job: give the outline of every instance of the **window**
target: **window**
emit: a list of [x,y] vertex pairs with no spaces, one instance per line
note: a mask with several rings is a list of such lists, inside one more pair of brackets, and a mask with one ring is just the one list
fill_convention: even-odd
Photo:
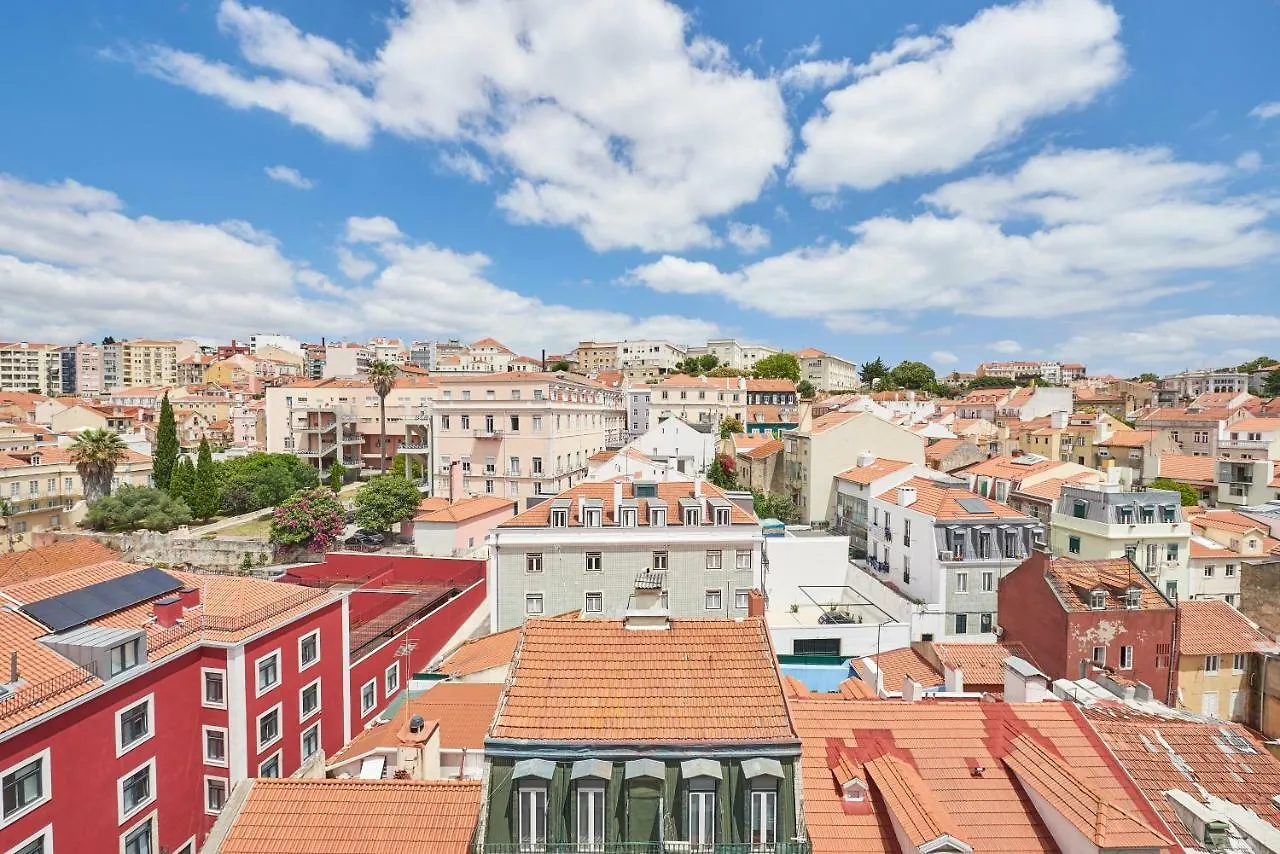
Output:
[[361,691],[361,713],[363,717],[368,714],[376,707],[377,701],[376,679],[369,681],[362,686]]
[[668,569],[668,552],[664,551],[656,551],[652,553],[652,569],[656,571],[664,571]]
[[968,593],[968,572],[956,572],[956,593]]
[[461,429],[466,430],[470,429],[470,415],[466,414],[460,415],[460,423]]
[[276,650],[258,659],[256,663],[256,690],[258,697],[280,684],[280,651]]
[[303,731],[301,738],[301,757],[304,762],[320,751],[320,722],[317,722]]
[[[541,457],[533,457],[531,461],[532,471],[533,475],[539,475],[543,473],[543,462]],[[535,417],[535,425],[537,424],[537,420]]]
[[777,793],[775,788],[765,790],[752,790],[751,795],[750,831],[751,837],[751,843],[759,845],[773,845],[776,840],[776,827]]
[[257,748],[259,752],[273,744],[281,738],[280,721],[280,712],[281,708],[279,703],[257,717]]
[[1176,516],[1176,511],[1174,507],[1169,505],[1161,505],[1161,522],[1174,523]]
[[304,670],[313,665],[318,661],[320,653],[320,646],[319,629],[302,636],[299,640],[299,671]]
[[47,827],[34,836],[25,840],[16,847],[10,850],[10,854],[52,854],[53,850],[52,843],[52,827]]
[[708,550],[706,553],[706,568],[709,570],[718,570],[722,568],[722,552],[719,550]]
[[520,851],[536,851],[543,850],[546,840],[547,802],[547,793],[545,787],[523,787],[518,791],[519,835]]
[[1166,545],[1166,560],[1170,562],[1175,562],[1178,560],[1179,552],[1179,545],[1176,543],[1170,543]]
[[585,567],[586,571],[602,571],[602,553],[598,552],[587,552],[585,555]]
[[3,808],[2,821],[6,824],[30,812],[48,800],[51,794],[50,787],[49,751],[47,748],[35,756],[5,770],[0,778],[0,787],[3,791]]
[[142,766],[132,771],[119,780],[119,800],[120,822],[124,821],[131,817],[154,800],[154,758]]
[[509,466],[508,473],[515,476],[520,476],[520,458],[517,456],[511,456],[509,459]]
[[1106,661],[1106,646],[1094,646],[1092,649],[1092,653],[1091,660],[1093,664],[1100,666],[1104,666]]
[[730,524],[730,509],[725,507],[716,507],[714,510],[714,524],[718,526],[725,526]]
[[749,590],[740,588],[735,590],[735,596],[734,607],[739,610],[746,610],[749,606]]
[[121,846],[122,854],[153,854],[154,830],[154,815],[149,817],[136,827],[124,835]]
[[542,432],[542,416],[538,416],[534,415],[536,416],[532,416],[532,428],[534,432]]
[[696,507],[685,507],[683,514],[683,524],[689,526],[696,526],[700,524],[700,509]]
[[688,810],[689,822],[689,843],[695,851],[704,846],[709,849],[714,843],[716,818],[715,793],[715,783],[703,778],[692,781],[688,794],[689,806]]
[[1229,578],[1236,576],[1236,564],[1229,563],[1224,566],[1224,575]]
[[1088,501],[1076,499],[1073,503],[1073,516],[1076,518],[1087,518]]
[[110,653],[110,676],[113,677],[127,670],[137,666],[140,662],[140,650],[141,638],[136,638],[125,643],[111,648]]
[[1176,600],[1178,595],[1177,580],[1166,581],[1166,596],[1171,600]]
[[583,520],[584,527],[601,527],[602,521],[602,512],[601,508],[595,507],[588,507],[584,509]]
[[227,730],[222,728],[210,726],[202,726],[204,738],[204,764],[223,766],[227,764]]
[[1206,578],[1213,578],[1215,573],[1215,565],[1205,565],[1203,575]]
[[528,553],[526,556],[526,572],[533,573],[538,573],[542,572],[543,566],[543,555],[540,553]]
[[1134,648],[1130,645],[1124,645],[1120,647],[1119,664],[1120,670],[1129,670],[1133,668],[1133,660]]
[[1239,674],[1244,672],[1246,668],[1246,654],[1242,653],[1237,653],[1233,655],[1233,662],[1232,667],[1233,673]]
[[982,592],[994,592],[994,572],[990,571],[983,571],[981,577],[981,588]]
[[281,754],[278,750],[275,754],[259,765],[258,774],[259,777],[270,777],[277,778],[281,776]]
[[225,804],[227,795],[227,782],[226,778],[205,777],[205,787],[206,795],[205,812],[209,814],[217,814],[222,810]]
[[400,686],[400,662],[396,661],[389,666],[384,673],[384,692],[388,700],[397,691]]
[[1096,590],[1091,592],[1090,597],[1090,608],[1094,610],[1100,610],[1106,608],[1106,593],[1102,590]]
[[602,592],[595,591],[585,593],[585,600],[584,611],[588,613],[601,613],[603,609],[603,597]]
[[568,526],[568,510],[565,508],[553,508],[550,515],[551,528],[563,528]]
[[602,785],[579,785],[577,795],[578,801],[577,805],[578,815],[577,842],[580,850],[603,850],[605,828],[604,789]]
[[954,626],[955,624],[955,634],[967,634],[967,614],[955,614]]
[[1072,554],[1081,554],[1081,538],[1073,535],[1068,537],[1068,551]]
[[526,595],[526,615],[542,615],[544,608],[544,598],[542,593],[530,593]]
[[1218,655],[1207,655],[1205,658],[1204,672],[1208,674],[1217,674],[1219,671],[1220,660]]
[[723,594],[721,590],[717,589],[708,589],[705,591],[704,604],[705,610],[720,610],[723,606]]
[[447,431],[451,429],[450,424],[450,416],[446,414],[441,416],[441,428],[442,432]]
[[991,633],[993,629],[993,615],[990,613],[982,613],[980,616],[980,633]]
[[1229,606],[1235,607],[1236,603],[1237,595],[1228,593],[1230,594],[1224,594],[1224,600]]
[[153,734],[152,717],[152,706],[153,694],[148,697],[116,713],[117,727],[117,757],[150,738]]
[[1171,656],[1172,644],[1156,644],[1156,659],[1155,666],[1159,669],[1169,668],[1171,661]]
[[520,420],[518,415],[511,415],[509,419],[510,429],[513,432],[519,432],[520,426]]

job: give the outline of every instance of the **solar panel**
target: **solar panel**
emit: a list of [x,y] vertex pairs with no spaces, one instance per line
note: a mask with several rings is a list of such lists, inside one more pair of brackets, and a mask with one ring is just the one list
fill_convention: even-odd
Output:
[[156,568],[146,568],[136,572],[27,604],[20,609],[55,633],[75,627],[147,600],[181,589],[185,585],[176,578]]
[[991,514],[993,512],[983,500],[979,498],[960,498],[956,500],[966,512],[974,514]]

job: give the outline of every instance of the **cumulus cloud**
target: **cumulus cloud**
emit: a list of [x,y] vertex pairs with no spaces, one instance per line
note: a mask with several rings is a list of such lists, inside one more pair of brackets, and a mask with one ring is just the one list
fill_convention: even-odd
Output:
[[1019,353],[1023,350],[1022,345],[1017,341],[1009,339],[1006,339],[993,342],[990,346],[990,350],[1005,355],[1011,355]]
[[378,265],[367,258],[357,255],[345,246],[339,246],[336,251],[339,269],[349,278],[356,281],[363,280],[377,270]]
[[463,176],[476,183],[487,183],[491,177],[491,170],[472,154],[466,151],[444,152],[440,158],[441,164],[447,169]]
[[264,168],[265,174],[274,181],[281,182],[296,188],[306,190],[312,189],[316,185],[314,181],[305,177],[296,169],[281,164]]
[[1205,314],[1180,317],[1155,323],[1101,324],[1082,330],[1062,341],[1053,351],[1061,358],[1079,358],[1085,356],[1092,361],[1114,364],[1133,373],[1150,370],[1163,372],[1225,364],[1235,364],[1280,347],[1280,316],[1257,314]]
[[1262,158],[1258,151],[1247,151],[1238,156],[1235,162],[1236,167],[1244,171],[1255,171],[1261,167],[1262,163]]
[[739,222],[730,222],[727,227],[727,234],[726,239],[744,253],[753,254],[760,251],[768,246],[770,242],[770,235],[768,230],[758,224],[747,224]]
[[987,8],[964,25],[944,28],[933,35],[905,35],[887,51],[876,54],[854,70],[854,83],[826,94],[822,111],[803,124],[803,145],[790,174],[790,181],[811,192],[829,192],[843,186],[868,190],[905,176],[947,172],[967,164],[980,154],[1018,137],[1031,120],[1087,104],[1122,77],[1125,70],[1118,13],[1100,0],[1024,0],[1016,5]]
[[960,360],[957,355],[950,351],[942,350],[935,350],[931,352],[929,357],[931,362],[936,365],[951,365],[956,363]]
[[1264,120],[1280,116],[1280,101],[1260,104],[1250,111],[1249,115]]
[[467,144],[490,162],[446,154],[441,162],[474,179],[499,163],[512,179],[498,194],[498,206],[514,221],[576,228],[595,249],[674,250],[716,242],[707,221],[753,200],[788,158],[790,132],[778,82],[735,66],[723,44],[692,34],[688,16],[667,0],[622,0],[616,3],[441,0],[408,4],[403,14],[390,19],[388,39],[367,59],[330,40],[301,31],[281,15],[232,0],[222,0],[217,17],[219,27],[238,44],[242,62],[231,64],[162,45],[140,52],[138,64],[148,72],[237,108],[270,111],[343,145],[366,146],[378,132],[449,145]]

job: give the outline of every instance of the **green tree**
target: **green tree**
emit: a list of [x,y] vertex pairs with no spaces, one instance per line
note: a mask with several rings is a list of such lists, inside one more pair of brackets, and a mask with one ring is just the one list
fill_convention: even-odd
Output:
[[355,496],[356,522],[362,528],[382,532],[388,531],[397,524],[413,516],[416,512],[421,496],[416,486],[401,475],[393,473],[372,478],[360,490]]
[[723,489],[736,489],[735,466],[733,458],[727,455],[718,454],[709,469],[707,477],[711,483]]
[[547,369],[551,372],[567,372],[571,371],[571,366],[568,361],[561,359],[551,364]]
[[726,439],[732,434],[744,432],[744,426],[741,420],[735,417],[730,416],[721,421],[719,429],[719,434],[721,439]]
[[719,358],[713,354],[705,354],[697,357],[697,362],[700,373],[706,374],[718,367],[720,363]]
[[191,491],[189,501],[191,510],[196,518],[205,519],[212,517],[217,513],[220,505],[220,496],[212,454],[207,439],[202,439],[198,450],[195,468],[195,481]]
[[1280,396],[1280,370],[1276,370],[1268,374],[1263,385],[1262,392],[1264,396],[1271,398]]
[[878,357],[872,361],[864,363],[859,367],[859,376],[863,383],[870,384],[876,380],[884,378],[888,373],[888,369],[881,358]]
[[968,389],[974,389],[1012,388],[1017,386],[1016,381],[1011,378],[995,376],[983,376],[976,377],[968,383]]
[[796,386],[796,390],[799,397],[803,399],[811,399],[814,395],[816,390],[810,381],[804,378],[798,382]]
[[398,453],[391,464],[389,473],[406,476],[406,464],[408,473],[407,477],[411,480],[420,481],[424,479],[426,472],[421,455],[415,454],[406,455],[402,453]]
[[1161,378],[1157,374],[1150,372],[1144,372],[1137,379],[1138,382],[1147,383],[1155,383],[1159,382]]
[[336,493],[340,491],[343,484],[346,471],[346,467],[339,461],[335,460],[330,466],[327,475],[327,486]]
[[116,466],[128,457],[128,450],[118,434],[109,429],[89,429],[81,432],[70,447],[70,459],[75,465],[83,483],[85,500],[89,505],[110,494]]
[[1276,360],[1264,355],[1250,361],[1237,366],[1236,371],[1244,373],[1250,373],[1264,369],[1276,363]]
[[797,357],[790,353],[777,353],[758,360],[754,366],[753,371],[755,378],[767,378],[788,379],[798,383],[800,379],[800,366]]
[[105,496],[90,506],[83,524],[92,530],[120,533],[141,530],[166,532],[191,522],[192,515],[185,502],[157,488],[124,485],[113,495]]
[[1196,506],[1199,501],[1199,493],[1193,486],[1165,478],[1158,478],[1151,481],[1147,486],[1151,489],[1155,489],[1175,491],[1181,494],[1181,506]]
[[182,500],[187,503],[188,509],[193,498],[196,480],[196,469],[189,456],[184,456],[177,463],[174,469],[168,492],[173,498]]
[[721,378],[750,376],[750,372],[730,367],[721,365],[707,372],[706,376]]
[[757,517],[762,520],[770,518],[777,519],[785,524],[796,524],[800,518],[799,508],[791,498],[784,495],[768,493],[753,490],[754,508]]
[[228,515],[238,515],[258,509],[275,506],[298,490],[317,486],[320,482],[317,471],[300,458],[289,453],[252,453],[241,457],[235,457],[216,463],[216,470],[221,512]]
[[917,361],[903,361],[890,372],[889,377],[899,387],[912,390],[930,390],[936,383],[936,375],[933,369],[925,363]]
[[153,481],[158,488],[168,491],[180,450],[173,407],[172,408],[167,391],[162,398],[153,457]]
[[386,426],[385,403],[386,399],[394,385],[399,369],[395,364],[382,360],[376,360],[370,364],[367,373],[370,382],[379,399],[380,425],[380,471],[384,476],[387,472]]
[[289,546],[304,546],[312,551],[324,552],[340,537],[345,527],[345,512],[336,494],[324,486],[297,492],[275,508],[273,512],[269,538],[272,543]]

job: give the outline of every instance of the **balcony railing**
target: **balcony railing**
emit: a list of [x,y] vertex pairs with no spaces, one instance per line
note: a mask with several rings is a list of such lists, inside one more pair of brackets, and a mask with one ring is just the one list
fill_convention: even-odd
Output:
[[504,431],[500,429],[490,429],[473,429],[473,434],[475,438],[486,439],[500,439],[504,436]]
[[542,843],[480,843],[473,847],[474,854],[811,854],[812,846],[808,840],[771,843],[723,843],[701,844],[684,841],[669,840],[664,842]]

